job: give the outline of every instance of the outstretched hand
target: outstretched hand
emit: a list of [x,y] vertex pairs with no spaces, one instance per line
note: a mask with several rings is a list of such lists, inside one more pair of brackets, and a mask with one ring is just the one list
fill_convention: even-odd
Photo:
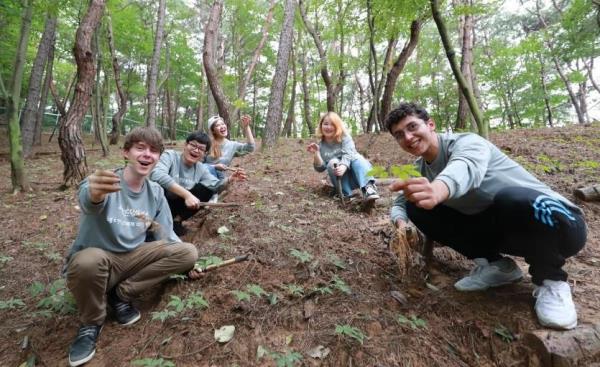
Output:
[[242,115],[240,121],[241,126],[245,129],[246,128],[250,125],[251,119],[252,118],[248,115]]
[[230,177],[231,180],[234,181],[244,181],[247,179],[247,175],[243,169],[239,168],[239,169],[234,170]]
[[200,272],[194,268],[188,272],[188,278],[190,278],[192,280],[196,280],[202,277],[204,273]]
[[92,174],[88,177],[90,198],[93,203],[98,203],[102,202],[107,194],[115,192],[120,191],[120,179],[118,175],[114,172],[109,170],[102,170],[98,169]]
[[449,191],[445,183],[439,180],[435,180],[430,183],[427,178],[423,177],[406,179],[393,182],[388,188],[392,191],[398,191],[402,190],[406,199],[414,204],[418,207],[425,209],[432,209],[437,205],[447,199],[449,195]]
[[320,149],[318,144],[314,143],[310,143],[307,147],[307,151],[314,154],[314,153],[319,152]]

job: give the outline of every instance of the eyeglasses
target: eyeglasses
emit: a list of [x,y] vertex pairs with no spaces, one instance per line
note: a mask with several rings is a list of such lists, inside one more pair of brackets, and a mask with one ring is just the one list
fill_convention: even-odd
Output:
[[400,129],[394,132],[393,135],[396,141],[403,141],[406,137],[406,133],[414,133],[424,124],[417,122],[410,122],[410,123],[406,125],[404,129]]
[[195,144],[191,143],[188,143],[188,145],[192,151],[206,152],[206,146],[204,145]]

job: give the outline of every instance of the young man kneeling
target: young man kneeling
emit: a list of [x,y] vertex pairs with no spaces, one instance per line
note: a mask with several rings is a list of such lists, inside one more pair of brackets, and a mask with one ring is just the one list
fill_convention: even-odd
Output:
[[77,237],[70,250],[66,269],[67,283],[77,303],[81,324],[78,333],[69,350],[69,366],[78,366],[91,360],[95,353],[96,342],[105,320],[107,303],[112,309],[117,322],[122,325],[131,325],[140,319],[140,312],[129,303],[145,291],[164,281],[171,275],[192,269],[197,259],[197,251],[194,245],[182,242],[172,230],[172,217],[161,187],[147,178],[157,163],[163,148],[162,137],[156,129],[144,127],[132,130],[125,138],[123,153],[127,163],[125,168],[114,171],[98,170],[81,183],[78,195],[82,213]]
[[567,258],[576,254],[582,249],[586,241],[587,230],[582,211],[571,202],[545,185],[488,141],[475,134],[436,134],[434,122],[424,108],[412,103],[403,103],[386,117],[386,127],[404,151],[418,157],[416,164],[423,177],[394,182],[389,189],[400,192],[391,210],[391,220],[402,230],[409,219],[429,238],[453,249],[470,259],[474,259],[476,265],[469,275],[455,283],[455,288],[461,291],[479,291],[521,280],[523,274],[515,262],[502,254],[521,256],[530,265],[529,269],[535,288],[533,294],[536,299],[535,309],[539,322],[545,326],[569,330],[577,325],[577,316],[566,274],[562,268]]

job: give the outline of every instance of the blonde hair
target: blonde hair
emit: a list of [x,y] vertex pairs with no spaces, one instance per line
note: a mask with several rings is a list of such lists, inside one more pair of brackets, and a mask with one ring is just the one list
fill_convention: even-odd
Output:
[[221,145],[215,138],[214,132],[214,128],[217,122],[222,121],[224,124],[224,119],[217,115],[217,116],[210,117],[208,121],[209,133],[212,143],[209,151],[209,155],[214,159],[219,159],[222,155]]
[[322,124],[325,118],[329,118],[329,120],[333,125],[335,130],[334,139],[337,143],[341,143],[343,136],[347,134],[346,128],[342,120],[338,114],[334,112],[330,111],[321,115],[318,126],[317,131],[317,137],[323,139]]

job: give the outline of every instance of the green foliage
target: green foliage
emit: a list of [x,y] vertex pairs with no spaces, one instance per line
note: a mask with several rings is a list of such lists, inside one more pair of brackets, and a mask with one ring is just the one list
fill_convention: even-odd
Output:
[[401,325],[405,325],[409,326],[413,329],[425,328],[428,326],[427,325],[426,321],[414,315],[412,315],[408,318],[401,314],[397,316],[397,320]]
[[596,170],[600,168],[600,163],[595,161],[588,160],[584,160],[584,161],[577,162],[575,165],[576,167],[581,168],[585,170],[589,170],[592,171]]
[[373,166],[373,168],[367,172],[366,176],[371,176],[381,178],[387,178],[391,176],[397,178],[401,180],[405,180],[414,177],[421,177],[421,175],[414,165],[410,164],[397,166],[398,165],[392,165],[389,170],[389,173],[384,167],[380,166]]
[[328,294],[331,295],[333,294],[333,290],[329,287],[325,286],[321,286],[313,288],[314,291],[321,294],[322,295]]
[[331,286],[336,289],[348,295],[352,294],[351,288],[340,278],[336,275],[335,275],[331,282]]
[[328,258],[328,260],[338,268],[344,270],[348,267],[347,266],[345,262],[341,259],[335,255],[329,255]]
[[210,255],[209,256],[201,257],[196,261],[195,267],[197,268],[204,269],[209,266],[212,265],[218,265],[222,263],[223,261],[221,257]]
[[256,284],[247,284],[246,287],[247,291],[252,294],[259,298],[262,296],[266,296],[267,295],[267,291],[266,293],[263,288]]
[[174,363],[169,360],[168,360],[161,358],[155,359],[157,358],[145,358],[141,359],[137,359],[132,361],[132,365],[136,366],[151,367],[176,367],[175,363]]
[[[47,290],[44,297],[37,303],[37,308],[41,309],[43,315],[51,315],[51,313],[63,314],[71,314],[76,312],[76,304],[72,295],[66,287],[66,279],[60,278],[51,283],[48,287],[44,287],[44,290]],[[38,294],[41,294],[39,281],[30,286],[30,292]]]
[[168,319],[177,317],[181,313],[186,309],[199,309],[208,308],[209,304],[200,292],[194,292],[184,299],[176,295],[171,295],[170,300],[167,305],[165,309],[160,311],[152,312],[152,320],[158,320],[162,322],[166,321]]
[[290,252],[290,256],[291,255],[298,259],[300,263],[306,263],[311,261],[313,257],[311,254],[305,251],[300,251],[296,249],[292,249]]
[[366,335],[359,329],[351,326],[347,324],[341,325],[337,325],[336,323],[335,332],[337,334],[345,337],[349,337],[358,341],[361,345],[363,344],[365,339],[366,339]]
[[257,360],[260,360],[264,358],[268,358],[272,359],[275,363],[277,367],[292,367],[301,362],[303,357],[299,352],[289,351],[285,353],[282,353],[271,351],[261,345],[259,345],[257,349]]
[[294,297],[302,297],[304,293],[304,288],[296,284],[289,284],[285,286],[289,294]]
[[0,310],[13,309],[26,306],[24,302],[20,299],[19,299],[12,298],[5,301],[4,300],[0,300]]
[[1,254],[0,255],[0,267],[2,267],[8,263],[9,262],[13,260],[13,257]]
[[498,324],[494,330],[494,333],[500,337],[503,341],[509,343],[515,340],[515,336],[514,335],[508,328],[501,324]]
[[233,293],[239,302],[246,301],[250,301],[251,299],[251,295],[243,291],[238,290],[234,290],[230,292]]

